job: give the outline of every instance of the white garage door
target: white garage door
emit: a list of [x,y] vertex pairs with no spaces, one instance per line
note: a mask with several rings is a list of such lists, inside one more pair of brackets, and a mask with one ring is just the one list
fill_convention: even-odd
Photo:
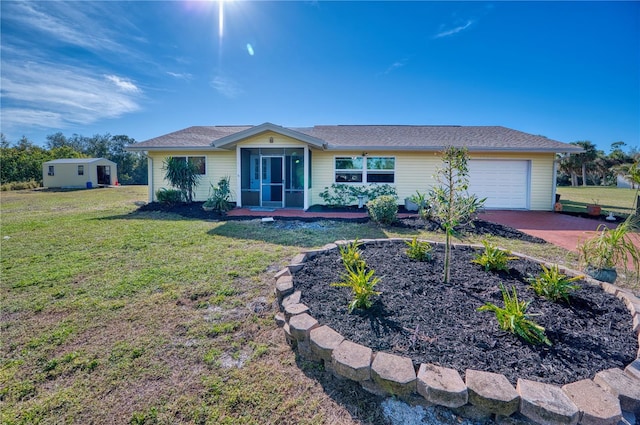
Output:
[[525,160],[469,160],[469,193],[474,193],[481,198],[487,198],[484,208],[497,209],[529,209],[529,202],[530,162]]

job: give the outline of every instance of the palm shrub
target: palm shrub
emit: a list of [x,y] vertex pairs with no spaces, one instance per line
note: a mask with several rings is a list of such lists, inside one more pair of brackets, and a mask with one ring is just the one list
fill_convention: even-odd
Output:
[[511,260],[517,260],[519,257],[512,256],[510,251],[501,249],[487,241],[483,239],[482,243],[484,247],[484,252],[478,254],[474,260],[472,260],[473,263],[481,265],[485,271],[508,271],[508,262]]
[[516,287],[512,288],[512,296],[506,289],[502,283],[500,287],[503,296],[504,308],[499,307],[489,302],[478,308],[478,311],[490,311],[494,313],[501,329],[514,334],[532,344],[545,344],[551,346],[551,341],[545,336],[545,329],[534,321],[529,318],[533,315],[526,313],[531,301],[519,301],[517,296]]
[[374,269],[367,271],[366,264],[362,263],[354,268],[346,268],[346,272],[343,276],[343,281],[338,283],[331,284],[331,286],[340,287],[348,287],[351,289],[353,298],[348,307],[349,314],[356,308],[370,308],[373,304],[373,297],[381,293],[374,290],[375,285],[381,280],[377,277],[374,277]]
[[427,198],[427,194],[416,191],[416,193],[410,196],[409,200],[418,206],[418,216],[422,219],[428,219],[430,212]]
[[397,198],[392,195],[382,195],[366,203],[369,215],[374,222],[381,224],[391,224],[396,221],[398,209]]
[[203,205],[203,206],[212,208],[214,210],[224,214],[231,209],[230,199],[232,192],[230,188],[230,177],[221,177],[216,186],[211,183],[210,195]]
[[424,241],[418,241],[417,237],[415,237],[410,241],[404,241],[409,246],[405,251],[408,257],[414,260],[419,261],[427,261],[431,260],[431,256],[432,248],[428,242]]
[[637,276],[640,271],[640,251],[633,241],[630,236],[637,224],[637,218],[630,216],[625,221],[612,230],[602,223],[597,229],[597,234],[578,245],[578,249],[580,261],[589,275],[595,271],[610,269],[615,270],[615,266],[621,266],[627,268],[627,262],[630,261]]
[[162,168],[165,173],[164,178],[174,187],[182,191],[184,200],[188,203],[192,202],[195,189],[198,185],[201,177],[197,165],[183,157],[168,157],[164,160]]
[[543,271],[536,277],[532,277],[528,279],[531,286],[538,296],[541,296],[551,301],[556,302],[562,299],[569,303],[569,294],[581,287],[572,283],[583,278],[583,276],[579,276],[571,278],[560,272],[557,263],[548,268],[541,264]]

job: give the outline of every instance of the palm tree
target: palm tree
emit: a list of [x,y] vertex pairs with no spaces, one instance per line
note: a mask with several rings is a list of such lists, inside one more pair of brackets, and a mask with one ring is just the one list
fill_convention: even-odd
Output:
[[188,203],[193,202],[193,192],[198,185],[201,177],[198,167],[192,162],[183,157],[168,157],[164,160],[162,169],[165,171],[165,178],[172,186],[177,188],[182,191],[184,200]]

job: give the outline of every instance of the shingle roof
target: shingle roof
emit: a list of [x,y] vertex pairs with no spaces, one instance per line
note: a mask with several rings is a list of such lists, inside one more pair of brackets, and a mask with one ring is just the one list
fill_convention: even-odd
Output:
[[[466,147],[471,151],[569,152],[582,152],[580,148],[569,144],[507,128],[500,126],[431,126],[409,125],[336,125],[285,129],[305,134],[325,142],[325,148],[329,150],[363,149],[392,150],[441,150],[446,146]],[[201,148],[215,150],[215,142],[220,139],[253,128],[253,126],[195,126],[129,146],[135,150],[158,149]],[[270,124],[271,128],[278,128]]]
[[47,161],[46,160],[45,164],[85,164],[94,162],[102,160],[107,160],[105,161],[113,162],[114,161],[110,161],[103,158],[66,158],[62,159],[58,159]]

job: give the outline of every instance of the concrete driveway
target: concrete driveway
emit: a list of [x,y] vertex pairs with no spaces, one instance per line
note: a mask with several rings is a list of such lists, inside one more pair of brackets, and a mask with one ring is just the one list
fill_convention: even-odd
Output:
[[615,227],[617,223],[610,223],[603,221],[550,212],[538,211],[513,211],[492,210],[479,214],[479,218],[486,221],[493,222],[515,228],[523,232],[543,239],[548,242],[576,253],[576,246],[594,233],[599,225],[604,224],[611,227]]

